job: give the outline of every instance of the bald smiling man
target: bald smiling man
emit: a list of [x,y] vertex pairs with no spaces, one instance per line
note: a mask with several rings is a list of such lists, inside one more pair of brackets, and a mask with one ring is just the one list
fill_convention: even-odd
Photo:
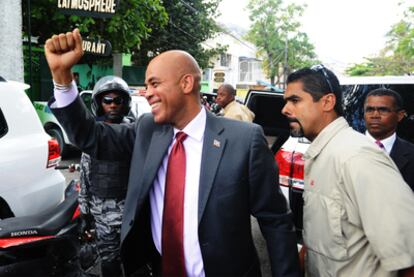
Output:
[[142,264],[151,263],[155,275],[170,276],[260,276],[260,266],[252,238],[250,220],[250,214],[257,218],[268,246],[273,276],[299,276],[295,234],[290,211],[277,183],[277,169],[260,126],[217,117],[205,110],[200,103],[200,87],[201,71],[193,56],[183,51],[168,51],[157,56],[148,64],[145,80],[147,87],[145,96],[151,106],[151,114],[144,115],[134,124],[113,125],[96,122],[86,110],[79,97],[69,70],[82,56],[81,37],[78,29],[68,33],[54,36],[45,43],[45,52],[55,85],[55,98],[49,102],[53,112],[64,127],[70,138],[81,150],[98,159],[130,161],[130,174],[121,234],[121,254],[126,275],[132,274]]

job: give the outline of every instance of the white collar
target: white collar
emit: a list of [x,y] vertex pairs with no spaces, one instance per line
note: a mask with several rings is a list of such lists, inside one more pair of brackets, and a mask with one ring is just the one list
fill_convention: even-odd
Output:
[[200,112],[185,126],[183,130],[180,130],[176,128],[174,128],[174,138],[176,134],[176,133],[180,131],[182,131],[188,135],[190,137],[196,140],[201,142],[203,138],[206,124],[206,112],[204,108],[201,108]]
[[[394,143],[396,139],[396,135],[395,131],[392,135],[380,141],[384,146],[385,150],[388,154],[390,153]],[[376,140],[367,130],[365,133],[367,137],[371,139],[374,143]]]

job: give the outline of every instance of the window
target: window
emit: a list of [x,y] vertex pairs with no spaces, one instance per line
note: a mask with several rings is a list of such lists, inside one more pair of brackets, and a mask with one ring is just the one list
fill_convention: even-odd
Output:
[[212,73],[212,69],[211,68],[207,68],[203,70],[203,74],[202,79],[204,81],[209,81],[211,78]]
[[220,59],[220,66],[226,67],[230,67],[231,65],[231,54],[223,53],[225,54],[221,54]]
[[261,63],[259,60],[248,58],[240,58],[239,63],[239,82],[255,82],[263,78],[261,68]]
[[8,128],[7,123],[3,114],[1,110],[0,111],[0,138],[4,136],[8,131]]

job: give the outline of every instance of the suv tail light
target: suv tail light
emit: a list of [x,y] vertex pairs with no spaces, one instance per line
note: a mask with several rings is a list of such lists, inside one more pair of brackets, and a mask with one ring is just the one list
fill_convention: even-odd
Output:
[[304,186],[304,163],[303,154],[299,152],[292,152],[286,150],[282,148],[275,154],[275,159],[278,165],[279,169],[279,184],[288,187],[292,186],[294,188],[303,190]]
[[54,167],[61,161],[60,150],[60,148],[58,143],[55,139],[52,139],[48,140],[48,153],[47,168]]

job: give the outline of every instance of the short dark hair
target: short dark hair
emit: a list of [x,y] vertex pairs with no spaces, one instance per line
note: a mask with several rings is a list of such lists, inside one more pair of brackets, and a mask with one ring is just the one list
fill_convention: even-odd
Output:
[[224,90],[231,94],[231,95],[235,96],[236,94],[236,90],[232,85],[228,84],[222,84],[220,87]]
[[333,93],[336,98],[336,103],[334,109],[338,116],[343,116],[342,95],[342,91],[337,76],[333,72],[322,65],[318,65],[316,66],[303,68],[296,71],[290,74],[287,79],[287,84],[298,81],[302,82],[304,91],[308,92],[312,97],[314,101],[318,101],[321,97],[329,93]]
[[402,98],[400,94],[395,91],[391,89],[383,88],[378,88],[369,92],[366,97],[364,103],[366,103],[368,97],[371,96],[389,96],[393,98],[394,99],[394,103],[396,110],[402,110],[404,105],[403,99]]

